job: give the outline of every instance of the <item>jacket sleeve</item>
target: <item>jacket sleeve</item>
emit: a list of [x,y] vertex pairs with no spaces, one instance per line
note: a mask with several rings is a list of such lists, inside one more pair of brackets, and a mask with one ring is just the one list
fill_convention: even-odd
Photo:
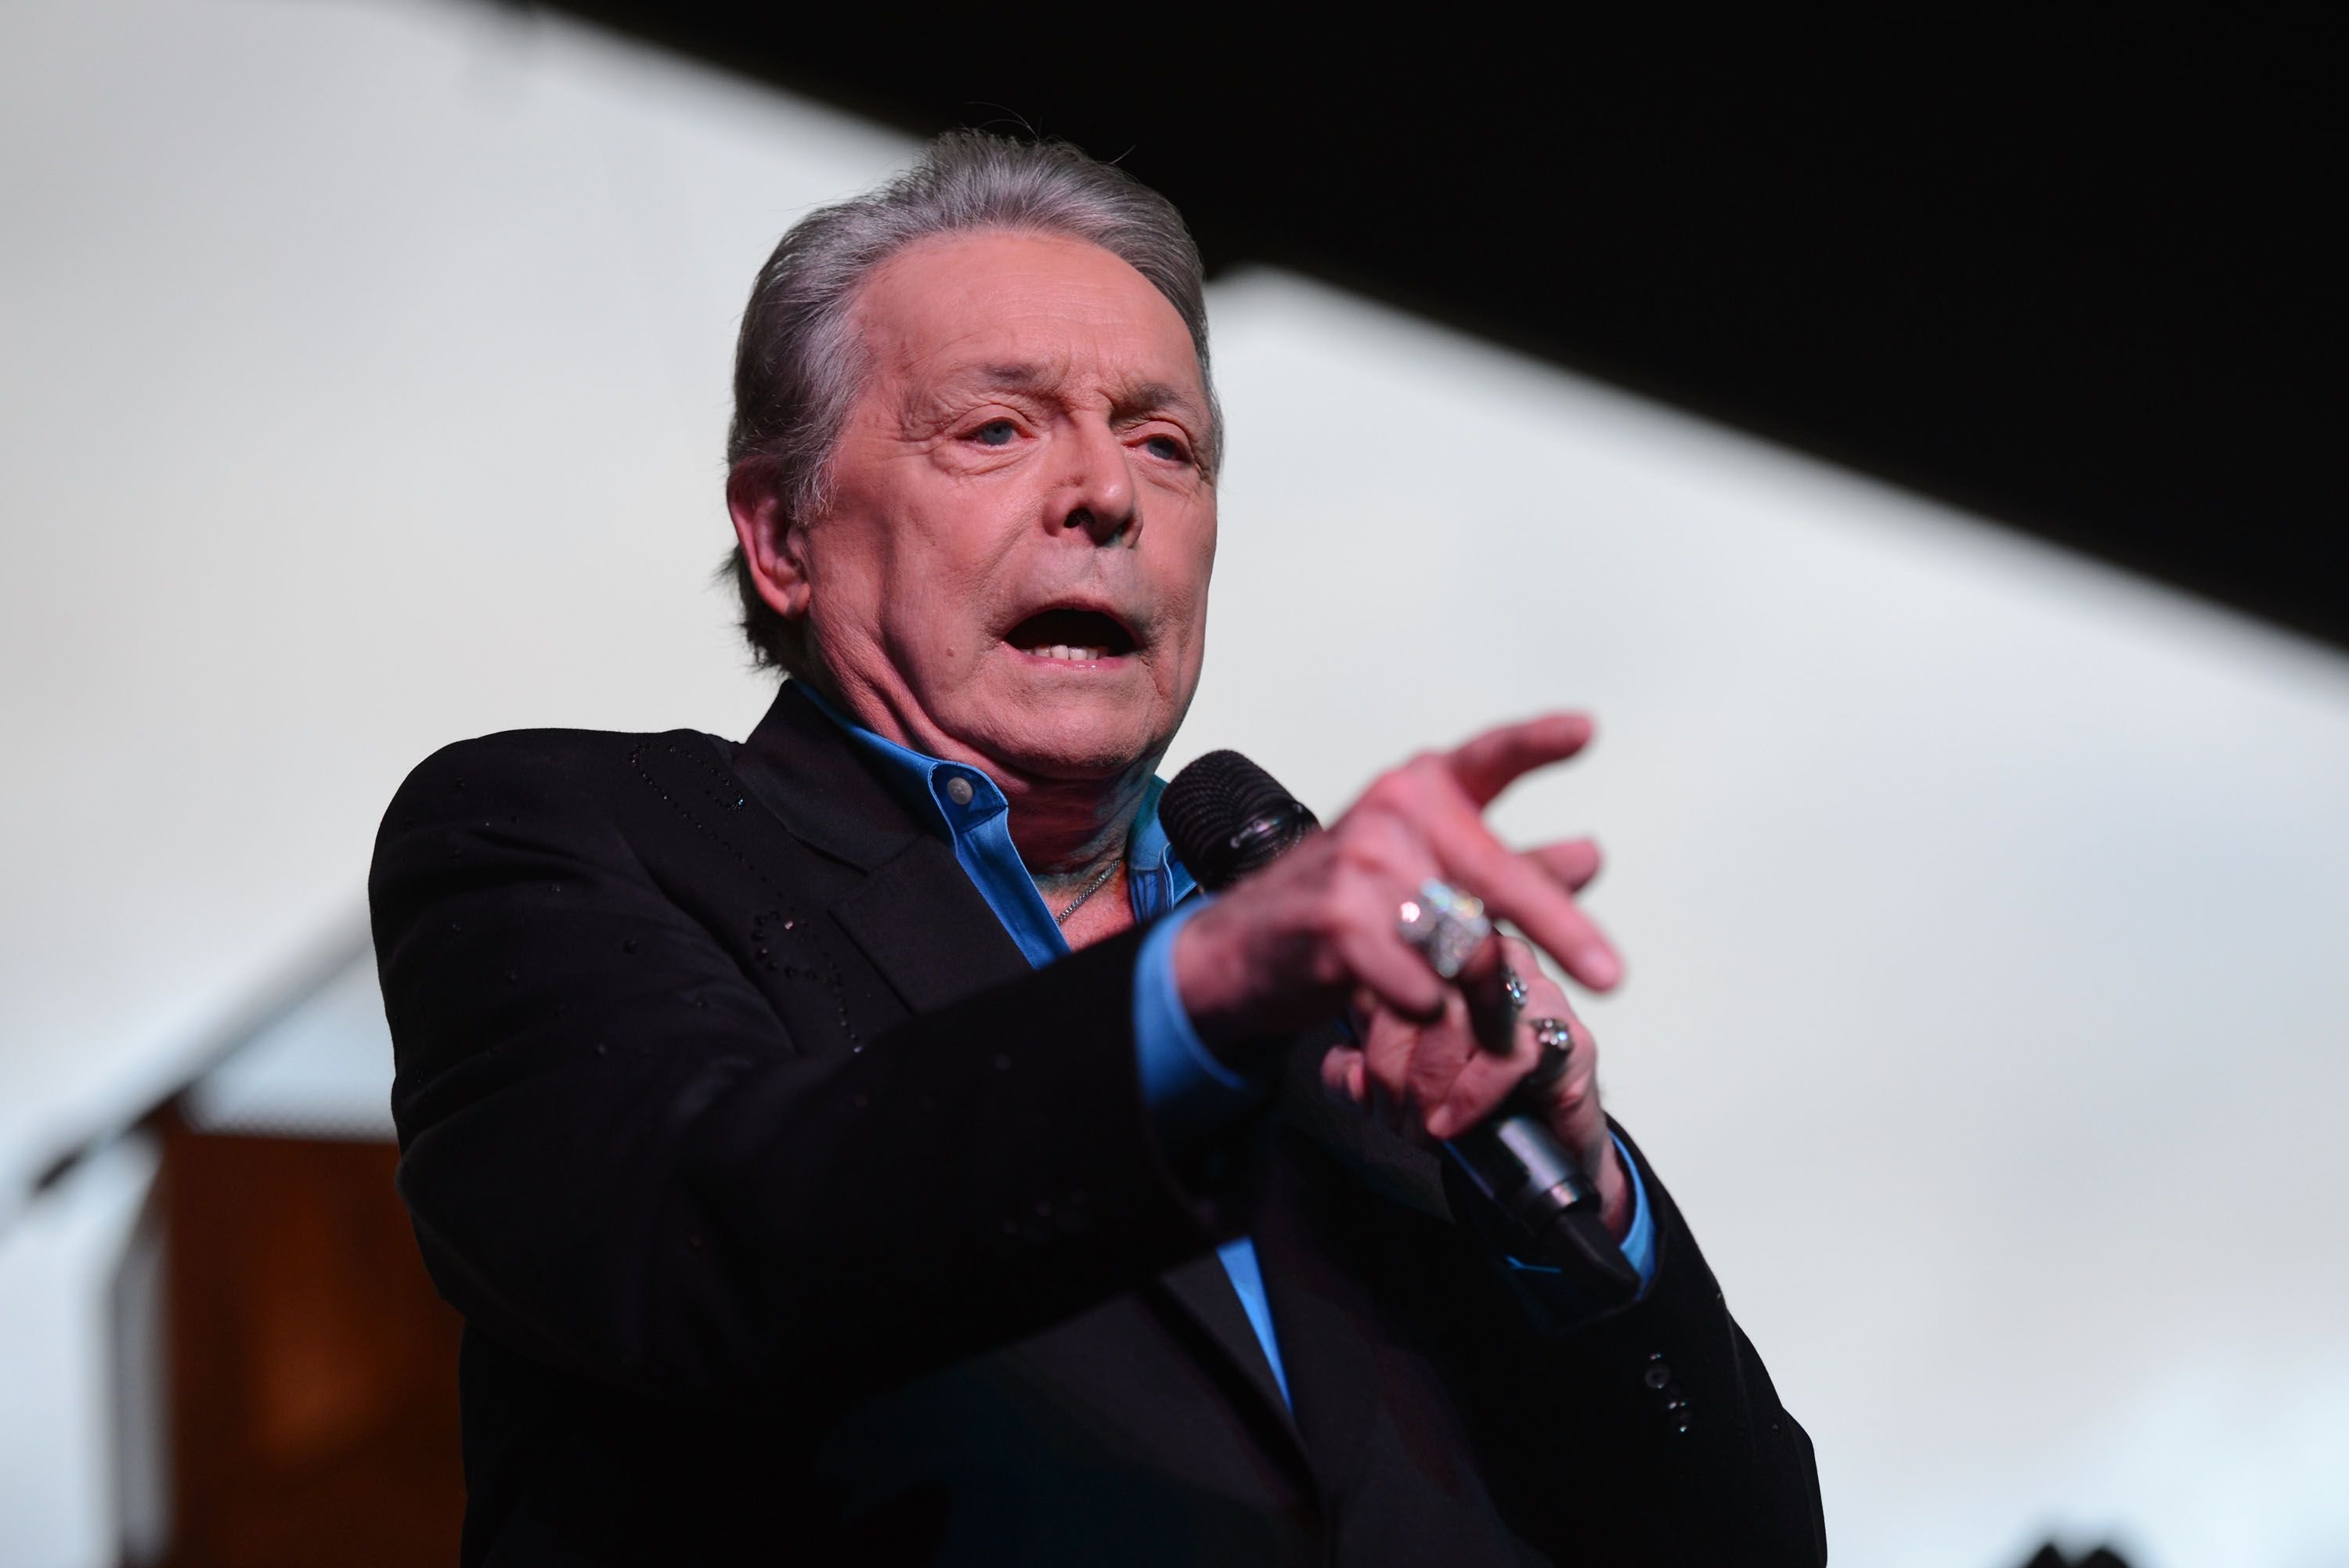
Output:
[[387,812],[369,882],[374,936],[396,1057],[400,1189],[438,1287],[476,1329],[547,1365],[667,1401],[830,1405],[1024,1336],[1194,1255],[1237,1227],[1226,1184],[1167,1165],[1154,1142],[1135,1078],[1132,986],[1140,933],[1099,944],[1029,976],[901,1025],[854,1052],[805,1055],[729,952],[674,900],[570,770],[559,735],[543,732],[460,743],[419,765]]
[[1682,1215],[1637,1145],[1618,1128],[1617,1137],[1637,1167],[1654,1211],[1656,1273],[1648,1289],[1629,1307],[1576,1321],[1515,1316],[1520,1330],[1495,1339],[1497,1357],[1485,1376],[1499,1444],[1516,1482],[1514,1506],[1569,1557],[1635,1564],[1737,1563],[1754,1568],[1815,1568],[1827,1561],[1824,1518],[1812,1444],[1780,1398],[1757,1353],[1735,1320]]

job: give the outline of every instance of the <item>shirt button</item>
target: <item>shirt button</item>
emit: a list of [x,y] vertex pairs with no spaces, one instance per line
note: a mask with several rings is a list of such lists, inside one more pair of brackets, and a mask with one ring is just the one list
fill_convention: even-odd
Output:
[[968,779],[958,775],[949,777],[944,788],[949,799],[957,806],[968,806],[974,797],[974,788]]

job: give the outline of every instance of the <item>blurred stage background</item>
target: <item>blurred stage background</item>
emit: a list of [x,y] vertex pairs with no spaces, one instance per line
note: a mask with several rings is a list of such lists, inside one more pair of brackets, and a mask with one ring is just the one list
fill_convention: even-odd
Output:
[[[2349,1161],[2340,1020],[2349,1016],[2349,603],[2343,593],[2337,372],[2240,389],[2196,376],[2261,304],[2237,295],[2116,330],[2086,304],[1998,403],[1978,362],[1951,370],[1972,436],[1837,367],[1917,352],[1871,317],[1809,353],[1784,315],[1832,304],[1693,285],[1680,358],[1641,365],[1639,324],[1662,296],[1507,331],[1524,226],[1395,191],[1355,222],[1456,237],[1454,292],[1414,313],[1410,284],[1260,237],[1278,204],[1209,214],[1216,373],[1234,430],[1207,677],[1174,757],[1243,748],[1328,812],[1394,757],[1542,706],[1592,709],[1600,745],[1499,809],[1512,832],[1596,831],[1611,858],[1593,901],[1630,956],[1628,987],[1591,1007],[1613,1106],[1657,1156],[1819,1457],[1837,1562],[1868,1568],[2010,1568],[2043,1542],[2115,1543],[2137,1568],[2334,1568],[2349,1560]],[[0,623],[9,743],[0,828],[0,1568],[67,1568],[186,1551],[210,1497],[281,1482],[331,1500],[368,1454],[430,1450],[447,1326],[402,1295],[337,1301],[320,1258],[367,1268],[386,1222],[388,1057],[363,931],[363,879],[376,818],[407,768],[453,737],[533,724],[745,732],[766,704],[709,577],[729,541],[720,492],[730,337],[752,273],[783,227],[904,161],[955,41],[905,37],[926,62],[892,100],[881,63],[750,53],[729,73],[713,7],[657,43],[561,15],[448,0],[301,5],[22,0],[0,11]],[[1814,377],[1778,416],[1759,346],[1707,381],[1706,330],[1750,316]],[[2139,402],[2084,412],[2075,454],[2044,424],[2091,363]],[[1168,124],[1131,161],[1199,215],[1215,181],[1164,177],[1195,128]],[[1559,290],[1604,290],[1568,210],[1553,215]],[[1077,108],[1001,104],[1114,156]],[[2230,364],[2319,362],[2314,324]],[[89,1145],[226,1057],[159,1123]],[[1995,298],[1914,306],[1963,338]],[[234,1433],[186,1429],[188,1400],[240,1413]],[[208,1561],[279,1561],[230,1531]],[[1948,284],[1928,257],[1891,294]],[[382,1355],[336,1339],[381,1319]]]

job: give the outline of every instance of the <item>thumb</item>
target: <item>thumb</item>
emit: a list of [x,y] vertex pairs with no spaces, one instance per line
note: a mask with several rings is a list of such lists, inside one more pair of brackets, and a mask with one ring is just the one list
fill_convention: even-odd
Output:
[[1339,1046],[1330,1048],[1325,1055],[1320,1067],[1320,1076],[1324,1088],[1332,1098],[1361,1107],[1368,1104],[1366,1065],[1362,1051],[1353,1047]]

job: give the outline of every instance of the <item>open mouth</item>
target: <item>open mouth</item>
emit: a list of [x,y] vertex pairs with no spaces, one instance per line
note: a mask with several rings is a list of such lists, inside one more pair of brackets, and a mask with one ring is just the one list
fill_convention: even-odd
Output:
[[1039,612],[1015,625],[1005,639],[1015,647],[1038,657],[1073,663],[1091,663],[1122,656],[1135,651],[1135,638],[1122,623],[1105,613],[1085,609],[1060,607]]

